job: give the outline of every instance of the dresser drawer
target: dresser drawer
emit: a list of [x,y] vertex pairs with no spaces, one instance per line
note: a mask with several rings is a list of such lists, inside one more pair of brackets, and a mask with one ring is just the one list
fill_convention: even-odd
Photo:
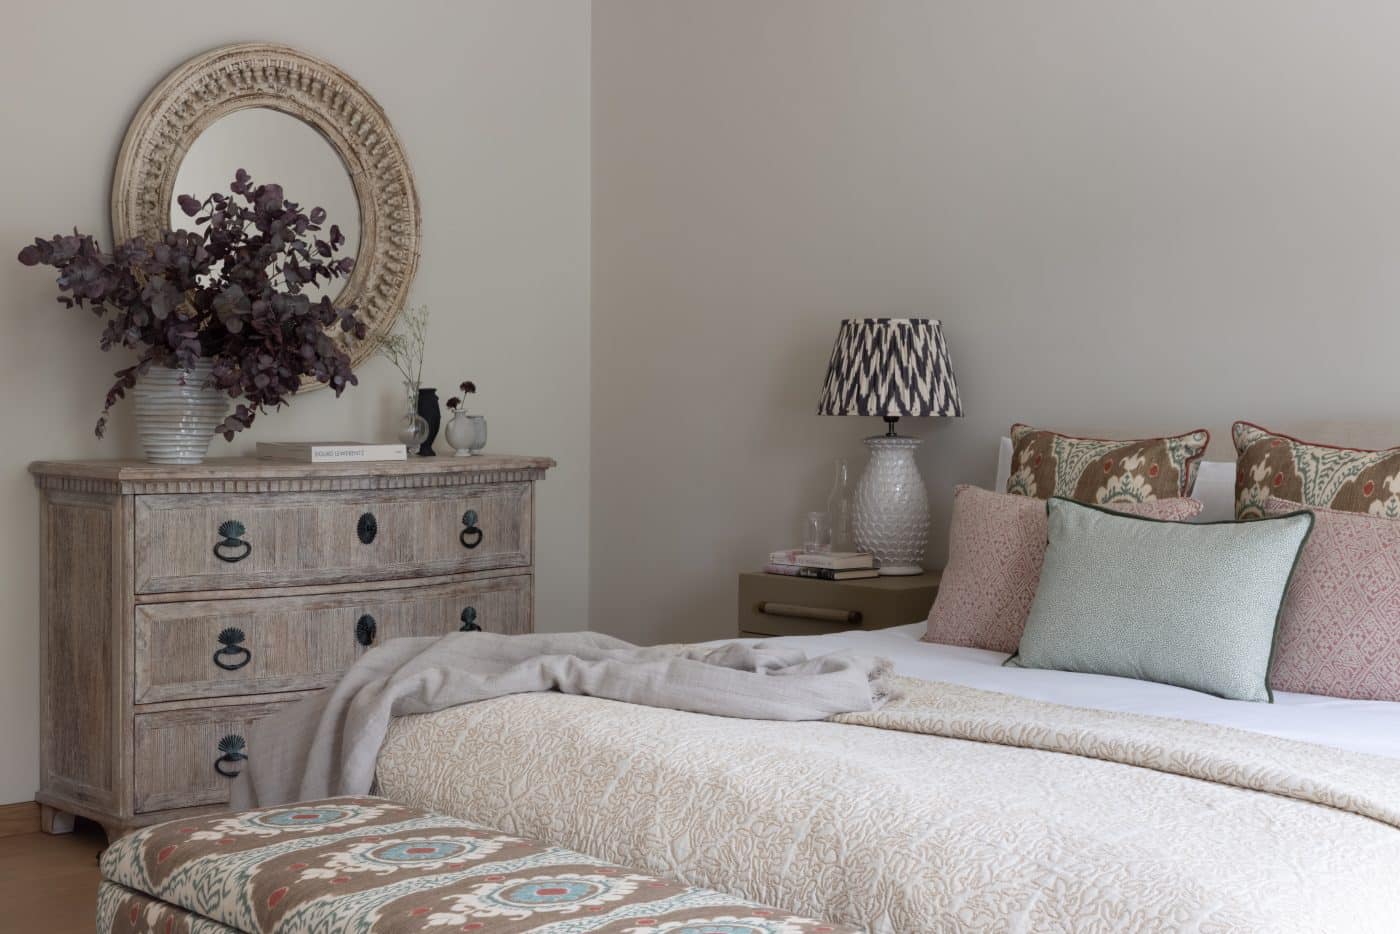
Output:
[[401,636],[444,635],[472,622],[484,630],[505,633],[529,632],[531,616],[530,575],[516,575],[482,580],[324,595],[237,599],[139,605],[135,611],[136,650],[135,697],[137,704],[315,688],[331,685],[368,645]]
[[148,593],[283,586],[436,576],[476,570],[529,566],[531,558],[531,483],[502,483],[492,485],[342,493],[177,495],[146,495],[135,497],[135,592]]
[[134,811],[141,813],[172,808],[223,804],[229,802],[231,782],[256,752],[248,742],[249,730],[256,721],[276,712],[293,700],[137,714],[134,729],[135,787]]

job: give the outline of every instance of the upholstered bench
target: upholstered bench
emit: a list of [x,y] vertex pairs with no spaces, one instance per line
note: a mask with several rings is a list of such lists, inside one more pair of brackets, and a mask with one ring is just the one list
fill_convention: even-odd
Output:
[[158,824],[118,839],[102,856],[97,925],[99,933],[156,932],[174,934],[333,932],[587,932],[699,934],[805,934],[809,932],[857,932],[857,928],[802,919],[737,898],[628,870],[572,851],[510,836],[465,821],[371,797],[343,797],[296,805]]

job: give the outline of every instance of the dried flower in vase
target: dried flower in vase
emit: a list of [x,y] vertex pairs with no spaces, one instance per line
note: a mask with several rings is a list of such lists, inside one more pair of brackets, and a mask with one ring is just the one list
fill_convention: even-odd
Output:
[[426,331],[429,323],[430,311],[427,305],[407,307],[399,317],[392,332],[380,344],[376,351],[391,362],[399,371],[404,381],[410,408],[416,405],[418,391],[421,387],[421,376],[426,345]]
[[475,394],[477,390],[475,383],[469,380],[459,384],[459,389],[463,396],[454,396],[448,399],[446,403],[447,408],[455,413],[459,407],[464,406],[465,401],[464,396],[471,394]]

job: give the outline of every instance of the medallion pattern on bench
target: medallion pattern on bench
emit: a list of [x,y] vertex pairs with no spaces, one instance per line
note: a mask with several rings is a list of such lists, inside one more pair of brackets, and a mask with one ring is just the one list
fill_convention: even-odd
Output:
[[157,825],[122,838],[102,858],[104,884],[99,906],[99,931],[125,934],[152,930],[274,932],[349,930],[375,932],[530,931],[705,934],[801,934],[858,930],[795,917],[730,896],[635,872],[571,851],[506,835],[464,821],[370,797],[349,797]]

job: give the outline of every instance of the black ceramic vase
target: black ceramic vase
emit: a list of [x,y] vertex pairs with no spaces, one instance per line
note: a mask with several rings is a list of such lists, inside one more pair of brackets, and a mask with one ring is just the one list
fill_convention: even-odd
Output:
[[428,427],[428,434],[417,452],[419,456],[436,456],[432,446],[438,434],[441,426],[441,411],[436,388],[420,388],[418,395],[417,408],[418,415],[424,419]]

